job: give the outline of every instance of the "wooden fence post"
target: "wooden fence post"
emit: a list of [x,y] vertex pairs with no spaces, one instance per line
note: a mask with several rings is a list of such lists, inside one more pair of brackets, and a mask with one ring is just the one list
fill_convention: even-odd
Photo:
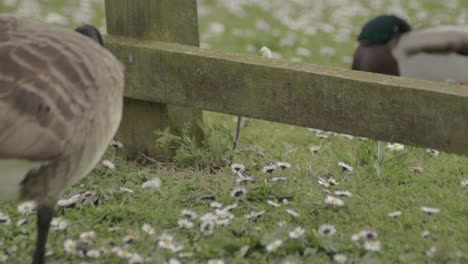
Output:
[[[163,41],[195,46],[199,46],[199,38],[196,0],[106,0],[105,4],[107,27],[108,34],[132,38]],[[180,131],[188,124],[190,128],[190,133],[200,139],[201,133],[198,124],[202,119],[202,111],[197,109],[144,101],[138,99],[124,98],[124,113],[117,137],[126,147],[128,157],[135,158],[141,153],[159,159],[167,159],[170,155],[170,151],[166,149],[157,149],[155,142],[157,138],[155,132],[169,127],[174,131]],[[128,54],[127,70],[142,75],[152,74],[150,69],[138,69],[139,65],[138,61],[133,61],[135,57],[131,54]],[[153,83],[144,83],[150,87],[153,87]],[[128,69],[133,66],[137,69]]]

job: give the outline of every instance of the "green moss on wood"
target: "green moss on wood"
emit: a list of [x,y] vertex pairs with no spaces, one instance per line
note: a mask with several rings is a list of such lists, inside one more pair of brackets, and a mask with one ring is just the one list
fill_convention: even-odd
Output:
[[[226,53],[219,51],[152,41],[134,41],[120,38],[108,37],[109,49],[127,65],[129,72],[126,96],[133,98],[143,99],[250,117],[350,134],[378,139],[434,148],[457,153],[468,153],[468,87],[462,86],[332,68],[315,65],[267,59],[257,56]],[[130,53],[140,63],[137,67],[126,60]],[[137,71],[135,67],[151,69],[151,74]],[[136,83],[145,85],[132,85]]]
[[[145,39],[167,41],[197,46],[199,45],[199,41],[196,0],[107,0],[105,5],[108,34],[136,39]],[[126,145],[129,157],[136,158],[140,152],[154,157],[168,159],[169,151],[156,148],[154,133],[158,130],[163,130],[169,126],[175,131],[181,130],[188,124],[191,128],[191,132],[196,138],[201,138],[201,131],[197,125],[202,119],[202,110],[181,106],[174,106],[163,104],[163,100],[154,100],[154,92],[150,98],[143,95],[137,98],[129,98],[125,101],[124,114],[118,134],[118,138]],[[139,50],[134,53],[128,53],[124,59],[127,65],[127,87],[138,87],[141,91],[152,90],[153,82],[145,76],[152,76],[155,69],[146,66],[157,64],[152,60],[151,52],[144,50]],[[164,65],[159,65],[158,71],[164,70]],[[164,98],[163,93],[157,97]]]

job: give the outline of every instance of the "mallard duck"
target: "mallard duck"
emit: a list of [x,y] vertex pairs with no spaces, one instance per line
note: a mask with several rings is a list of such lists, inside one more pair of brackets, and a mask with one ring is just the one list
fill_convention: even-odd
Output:
[[468,26],[441,26],[411,31],[411,26],[404,19],[391,15],[381,15],[367,22],[363,27],[358,38],[359,44],[354,54],[352,69],[363,71],[435,81],[448,81],[460,83],[468,83]]
[[56,203],[65,188],[87,175],[100,160],[119,125],[122,113],[124,79],[123,66],[112,54],[94,41],[73,31],[58,28],[39,22],[7,15],[0,15],[0,191],[0,200],[33,200],[37,202],[37,239],[33,260],[34,264],[44,264],[44,253],[48,232]]

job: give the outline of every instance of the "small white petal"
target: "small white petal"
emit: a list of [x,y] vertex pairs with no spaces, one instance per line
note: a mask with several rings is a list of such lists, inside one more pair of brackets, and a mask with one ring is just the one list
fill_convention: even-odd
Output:
[[277,250],[278,248],[282,246],[283,242],[281,239],[276,239],[266,246],[266,250],[269,252],[273,252]]
[[289,233],[289,237],[292,239],[297,239],[301,237],[305,233],[305,229],[301,227],[296,227],[295,229],[290,232]]
[[396,218],[400,216],[401,216],[402,212],[397,210],[398,211],[395,211],[388,213],[388,216],[391,217]]
[[111,170],[115,169],[115,166],[111,161],[107,160],[103,160],[102,163],[104,166]]
[[364,248],[368,251],[375,252],[379,252],[381,250],[381,246],[380,241],[376,240],[369,240],[364,242]]
[[161,185],[161,182],[159,178],[156,177],[152,179],[147,181],[142,184],[142,188],[157,189],[159,189]]
[[422,212],[429,214],[435,214],[440,212],[440,209],[436,208],[426,207],[428,206],[422,206],[421,208]]

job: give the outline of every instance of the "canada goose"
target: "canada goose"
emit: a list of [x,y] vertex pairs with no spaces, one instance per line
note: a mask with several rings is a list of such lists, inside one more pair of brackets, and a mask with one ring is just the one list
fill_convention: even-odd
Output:
[[404,20],[394,15],[381,15],[369,21],[364,25],[358,38],[359,44],[354,55],[352,69],[356,70],[428,80],[437,81],[449,81],[461,83],[468,83],[468,26],[441,26],[411,31],[411,26]]
[[0,18],[0,93],[0,200],[35,200],[37,204],[37,224],[38,234],[33,260],[34,264],[44,264],[44,253],[48,232],[56,203],[64,189],[88,174],[99,161],[116,131],[122,115],[124,76],[123,67],[108,51],[90,39],[74,32],[34,21],[3,14]]
[[104,45],[101,34],[97,28],[91,25],[87,24],[85,24],[75,29],[75,31],[84,35],[94,40],[102,46],[104,46]]

